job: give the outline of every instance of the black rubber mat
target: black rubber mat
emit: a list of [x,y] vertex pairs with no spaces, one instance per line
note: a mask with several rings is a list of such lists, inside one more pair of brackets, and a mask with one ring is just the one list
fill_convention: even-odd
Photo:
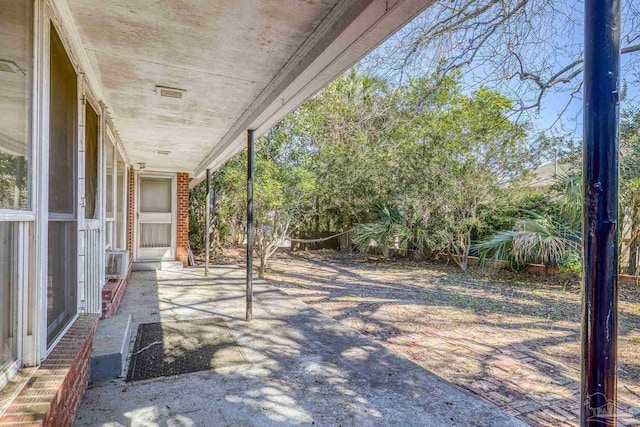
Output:
[[208,318],[173,322],[151,323],[139,325],[136,339],[128,370],[127,381],[133,381],[170,376],[248,363],[237,344],[224,320],[219,318]]

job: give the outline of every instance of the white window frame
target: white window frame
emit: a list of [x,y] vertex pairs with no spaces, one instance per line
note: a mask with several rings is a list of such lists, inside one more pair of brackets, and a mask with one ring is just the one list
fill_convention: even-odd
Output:
[[38,233],[40,239],[38,250],[40,288],[39,305],[40,309],[39,324],[39,349],[40,361],[45,359],[73,324],[81,311],[82,294],[80,270],[82,266],[78,258],[77,262],[76,287],[77,302],[76,313],[51,343],[47,344],[47,307],[48,257],[48,224],[50,217],[48,210],[49,141],[49,128],[50,36],[51,25],[55,28],[64,46],[65,50],[77,76],[78,84],[78,110],[77,131],[79,136],[76,149],[78,173],[76,175],[76,210],[75,215],[77,223],[78,255],[82,243],[80,229],[84,214],[83,200],[84,196],[84,182],[79,179],[80,163],[84,164],[84,152],[80,153],[81,144],[84,140],[83,116],[84,116],[83,102],[85,90],[84,76],[74,51],[70,45],[68,31],[61,21],[55,3],[51,0],[38,0],[42,6],[38,15],[39,19],[40,42],[39,56],[41,66],[39,71],[40,87],[40,99],[38,119],[40,127],[41,149],[40,153],[42,165],[40,169],[39,193],[40,209],[38,217],[39,227]]
[[[115,229],[116,189],[116,183],[115,176],[117,167],[116,160],[116,141],[112,131],[107,124],[105,133],[103,154],[104,160],[104,172],[105,176],[104,185],[104,197],[105,203],[104,207],[105,229],[105,249],[114,249],[115,237]],[[107,151],[106,147],[108,143],[112,146],[111,158],[113,166],[111,184],[111,212],[107,212],[107,205],[106,200],[108,192],[107,189]]]
[[[42,35],[40,23],[43,9],[41,0],[33,0],[33,15],[31,92],[29,157],[27,165],[29,210],[0,209],[0,222],[11,222],[17,226],[15,244],[17,267],[15,276],[16,308],[14,314],[16,322],[16,360],[0,372],[0,389],[2,389],[23,366],[37,366],[40,361],[39,355],[40,351],[38,339],[41,301],[43,298],[38,291],[37,278],[42,263],[37,262],[40,256],[41,231],[42,225],[38,219],[43,205],[40,197],[42,178],[47,173],[42,170],[43,163],[42,131],[40,117],[43,88],[41,83],[42,63]],[[34,293],[35,298],[30,298],[29,292]],[[31,307],[29,301],[34,301]]]
[[[47,157],[42,161],[48,165],[44,185],[41,192],[44,199],[46,196],[47,203],[43,203],[43,226],[43,232],[47,237],[43,239],[42,256],[43,269],[44,273],[41,292],[42,296],[42,331],[40,335],[41,345],[41,358],[45,359],[76,320],[80,312],[80,304],[82,298],[79,273],[82,265],[76,258],[76,313],[58,333],[51,343],[47,343],[48,331],[47,303],[48,285],[48,233],[49,221],[58,217],[62,220],[70,219],[72,215],[76,222],[77,239],[76,254],[77,258],[80,251],[80,222],[84,215],[84,208],[80,209],[84,195],[84,183],[79,179],[80,167],[80,162],[84,163],[84,159],[80,153],[81,144],[84,138],[82,125],[84,112],[82,106],[83,90],[82,75],[66,39],[66,33],[56,16],[50,8],[46,1],[42,20],[44,40],[43,51],[43,63],[45,67],[43,78],[43,84],[47,89],[43,95],[47,107],[42,109],[43,125],[43,130],[46,129],[46,139],[43,137],[43,145],[47,146]],[[51,29],[53,25],[63,44],[66,53],[71,62],[77,77],[77,127],[78,137],[76,143],[76,172],[75,176],[76,182],[75,189],[76,193],[74,214],[49,214],[48,209],[48,202],[49,184],[48,180],[49,164],[49,107],[50,101],[49,97],[50,67],[50,51]]]
[[[26,319],[26,313],[32,313],[37,310],[30,310],[26,303],[28,301],[29,277],[29,273],[31,265],[29,258],[30,246],[31,242],[29,228],[34,223],[31,221],[2,221],[11,223],[16,226],[15,235],[16,240],[13,243],[17,265],[14,276],[16,293],[13,298],[15,302],[15,309],[13,315],[13,320],[16,326],[15,332],[16,336],[16,359],[3,369],[0,373],[0,391],[23,366],[26,351],[25,350],[24,339],[27,332],[28,319]],[[27,353],[27,357],[33,356]]]
[[[117,203],[119,198],[119,203],[114,204],[114,216],[118,216],[118,206],[122,207],[121,217],[120,218],[122,222],[123,228],[122,236],[116,236],[117,245],[114,249],[127,250],[127,243],[128,225],[127,221],[128,217],[128,201],[129,179],[129,169],[127,165],[125,157],[121,154],[119,150],[115,150],[115,154],[114,173],[115,198]],[[117,194],[118,171],[118,157],[124,166],[124,170],[122,176],[123,181],[122,186],[122,194]],[[117,217],[114,227],[114,231],[117,231]]]
[[[105,205],[105,227],[108,229],[106,233],[108,237],[105,242],[105,248],[113,250],[127,250],[128,218],[129,167],[126,159],[118,143],[110,126],[107,123],[107,136],[103,144],[111,144],[113,148],[113,161],[112,182],[111,181],[112,189],[111,193],[112,201],[112,212],[106,212],[106,202]],[[118,194],[118,176],[119,170],[118,165],[119,159],[124,165],[122,194]],[[122,206],[121,219],[125,231],[120,239],[117,232],[118,206]],[[105,165],[104,171],[106,175],[106,148],[104,151]],[[105,179],[105,190],[106,188],[106,177]]]
[[[102,170],[106,170],[105,159],[103,154],[104,112],[102,106],[96,99],[88,84],[85,75],[80,73],[78,82],[79,104],[78,141],[78,244],[78,263],[77,267],[78,289],[77,313],[98,312],[101,305],[101,290],[106,282],[105,269],[104,238],[106,223],[104,219],[104,195],[105,187],[103,183],[105,176]],[[95,218],[86,218],[86,122],[86,112],[89,105],[97,115],[97,172]],[[97,265],[87,258],[96,254],[95,249],[88,246],[96,243],[102,253],[97,260]],[[98,231],[98,238],[88,238],[86,233]]]
[[34,4],[33,28],[34,28],[32,44],[32,64],[33,68],[32,73],[31,110],[31,123],[29,155],[27,172],[28,176],[28,191],[29,209],[24,210],[0,208],[0,221],[20,222],[23,221],[35,221],[37,208],[37,189],[39,181],[39,146],[38,142],[40,138],[38,122],[38,104],[40,96],[39,77],[39,65],[40,67],[39,55],[41,47],[40,42],[39,26],[40,0],[32,0]]
[[[93,73],[85,75],[82,68],[91,69],[90,63],[68,10],[64,4],[54,0],[34,0],[34,37],[33,41],[34,61],[31,120],[32,129],[29,167],[29,210],[19,211],[0,209],[0,221],[29,222],[29,245],[25,246],[31,262],[21,282],[24,305],[31,301],[27,316],[20,307],[25,333],[23,340],[23,366],[35,366],[47,356],[74,321],[75,316],[53,342],[47,345],[48,220],[49,130],[50,26],[56,28],[76,72],[83,82],[81,91],[79,86],[78,96],[90,101],[99,116],[99,193],[97,209],[102,222],[101,247],[105,244],[105,226],[106,212],[104,148],[108,132],[112,133],[114,148],[118,150],[128,169],[130,164],[103,102],[98,79]],[[84,190],[78,182],[78,204],[84,195]],[[84,212],[77,210],[77,219],[79,223],[84,220]],[[78,276],[78,305],[81,301],[80,275]],[[124,224],[128,227],[125,207],[123,211]],[[79,108],[78,115],[84,115],[84,108]],[[82,138],[85,129],[78,129]],[[79,155],[78,161],[84,162],[84,157]],[[79,128],[82,121],[80,116],[78,122]],[[79,148],[82,140],[78,139]]]
[[[105,217],[105,213],[106,207],[102,208],[105,202],[102,196],[104,186],[103,181],[105,178],[102,172],[106,167],[105,163],[106,159],[103,153],[103,147],[105,143],[103,121],[103,110],[101,104],[96,101],[96,99],[88,85],[83,83],[82,99],[84,102],[82,106],[82,121],[80,126],[82,137],[80,147],[86,150],[85,134],[86,118],[86,106],[89,105],[96,112],[98,120],[97,143],[97,184],[96,207],[97,218],[87,220],[83,214],[82,221],[101,222]],[[82,157],[82,161],[85,171],[85,179],[86,177],[86,151]],[[86,195],[83,187],[82,200]]]

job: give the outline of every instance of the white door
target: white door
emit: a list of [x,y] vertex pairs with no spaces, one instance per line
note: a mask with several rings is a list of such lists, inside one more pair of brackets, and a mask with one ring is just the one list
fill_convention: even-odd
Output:
[[137,216],[138,220],[137,235],[137,260],[173,260],[175,256],[174,251],[174,202],[174,179],[167,177],[138,175],[138,191]]

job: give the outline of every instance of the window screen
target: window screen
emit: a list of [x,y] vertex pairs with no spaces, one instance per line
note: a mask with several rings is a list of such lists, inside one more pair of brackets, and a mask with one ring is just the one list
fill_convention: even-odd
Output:
[[116,225],[117,247],[123,249],[125,246],[126,225],[124,221],[124,217],[127,206],[126,202],[127,176],[126,164],[122,160],[121,156],[117,153],[118,160],[117,163],[117,194],[116,207],[117,205],[116,214]]
[[97,213],[98,181],[98,115],[87,101],[85,111],[85,219],[98,219]]
[[114,163],[114,146],[108,139],[105,143],[106,171],[106,218],[114,218],[113,205],[113,201]]
[[55,29],[51,25],[50,70],[50,101],[49,194],[48,257],[47,298],[47,343],[51,343],[77,313],[77,226],[75,208],[77,189],[76,183],[77,119],[77,76]]
[[60,39],[52,25],[51,30],[50,65],[51,71],[50,94],[50,138],[49,161],[49,212],[72,214],[75,212],[76,176],[76,139],[77,117],[77,76]]
[[171,213],[171,189],[172,181],[169,179],[164,179],[144,178],[142,180],[141,187],[141,212],[150,213]]
[[70,221],[49,221],[48,234],[48,272],[47,295],[47,342],[51,343],[75,315],[77,311],[77,274],[76,270],[77,248],[77,228],[75,223]]

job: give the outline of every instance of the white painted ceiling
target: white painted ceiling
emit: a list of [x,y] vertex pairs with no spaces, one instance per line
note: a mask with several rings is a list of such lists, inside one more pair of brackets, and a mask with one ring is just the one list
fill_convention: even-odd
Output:
[[[149,169],[193,172],[199,164],[216,146],[336,4],[339,0],[178,0],[162,1],[140,0],[66,0],[71,12],[92,67],[100,82],[105,99],[131,163],[144,162]],[[157,84],[187,90],[183,100],[159,97],[154,90]],[[170,156],[156,154],[153,150],[171,150]]]

